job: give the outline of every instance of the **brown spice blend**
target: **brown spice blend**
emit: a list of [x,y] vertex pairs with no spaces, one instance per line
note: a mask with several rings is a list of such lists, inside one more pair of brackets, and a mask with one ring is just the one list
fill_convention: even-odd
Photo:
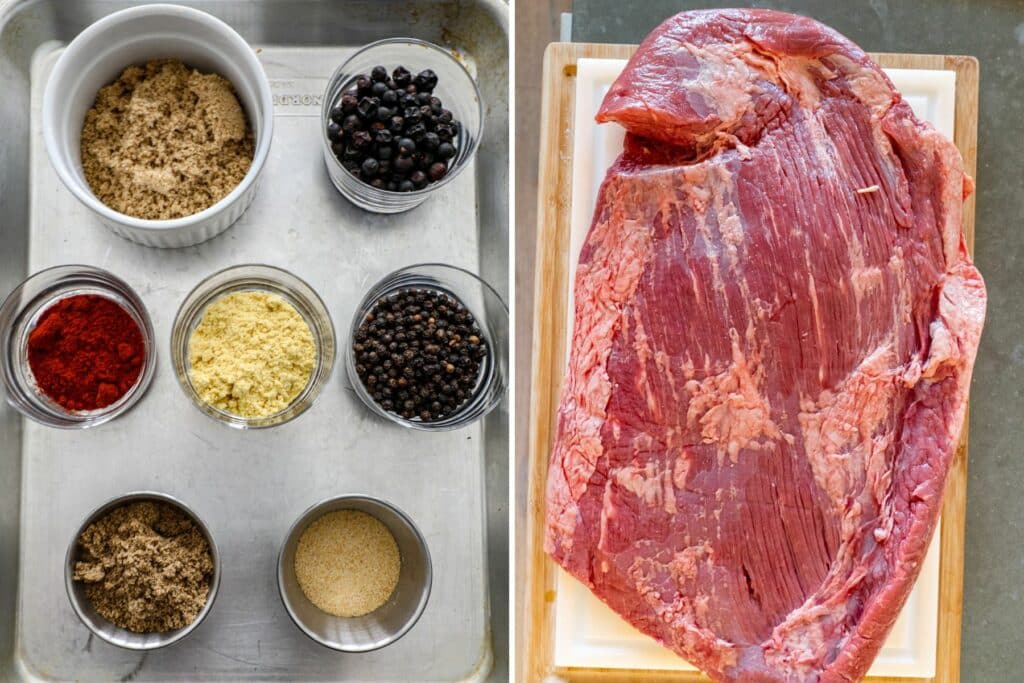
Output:
[[86,595],[98,613],[117,626],[138,633],[164,632],[184,627],[193,622],[206,603],[213,571],[213,561],[207,540],[190,517],[176,507],[163,502],[139,501],[116,508],[84,530],[78,541],[83,550],[82,560],[75,564],[74,580],[86,582]]
[[229,82],[219,75],[191,70],[177,60],[152,60],[144,66],[128,66],[115,82],[100,89],[94,106],[87,112],[81,136],[81,156],[85,178],[99,200],[117,212],[144,219],[172,219],[191,215],[209,207],[231,192],[242,180],[252,164],[254,143],[244,112]]

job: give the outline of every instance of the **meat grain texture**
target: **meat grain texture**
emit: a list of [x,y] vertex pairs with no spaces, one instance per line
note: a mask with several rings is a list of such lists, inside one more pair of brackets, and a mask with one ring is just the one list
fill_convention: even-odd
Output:
[[961,223],[963,201],[973,187],[954,145],[915,116],[881,70],[851,41],[813,20],[770,10],[682,12],[650,34],[606,96],[597,118],[627,127],[624,151],[606,175],[577,270],[575,325],[548,477],[546,551],[628,621],[720,681],[854,681],[864,677],[912,588],[936,525],[948,472],[962,428],[971,372],[983,322],[987,292],[966,250]]

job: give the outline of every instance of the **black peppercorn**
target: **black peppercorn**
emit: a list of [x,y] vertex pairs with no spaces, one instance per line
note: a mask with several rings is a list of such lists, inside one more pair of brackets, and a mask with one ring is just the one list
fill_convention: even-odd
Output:
[[352,134],[352,146],[361,151],[368,149],[372,142],[372,138],[369,132],[365,131],[357,131]]
[[[332,152],[352,175],[380,188],[395,191],[410,191],[421,188],[446,176],[457,151],[454,144],[458,129],[451,112],[443,107],[443,101],[432,94],[438,79],[433,71],[426,69],[413,76],[404,66],[396,66],[389,76],[387,69],[380,65],[373,68],[368,76],[364,74],[356,77],[353,88],[346,90],[330,110],[326,126]],[[437,332],[432,323],[422,331],[429,336],[436,336]],[[444,345],[461,343],[461,339],[445,338]],[[421,338],[408,341],[409,347],[418,348]],[[430,310],[424,300],[416,305],[418,310]],[[449,358],[439,348],[437,357],[447,362]]]
[[362,163],[360,171],[361,170],[363,177],[370,178],[375,177],[379,170],[379,162],[372,157],[367,157]]
[[445,160],[449,159],[455,156],[456,152],[455,147],[449,142],[443,142],[437,146],[437,155],[440,159]]
[[359,102],[357,109],[358,115],[364,119],[373,118],[379,105],[379,101],[376,97],[368,96],[364,96]]
[[455,131],[452,124],[439,124],[435,126],[435,131],[439,138],[444,142],[451,142],[455,136]]
[[430,179],[435,182],[440,180],[447,174],[447,166],[442,162],[435,162],[430,166],[428,171]]
[[342,130],[347,133],[352,133],[363,128],[363,124],[357,115],[353,114],[352,115],[346,116],[341,123]]
[[340,142],[342,137],[342,127],[336,122],[332,120],[327,127],[327,138],[333,142]]
[[419,145],[426,151],[433,152],[437,151],[440,143],[440,140],[436,133],[428,132],[423,135]]
[[[446,294],[430,290],[403,290],[378,300],[354,334],[353,352],[358,354],[357,374],[370,395],[383,409],[405,417],[429,422],[450,417],[473,395],[488,351],[472,316],[461,303]],[[447,338],[444,347],[429,340],[441,330]],[[381,353],[378,349],[406,346],[406,350]],[[376,177],[370,183],[376,186],[381,179]],[[360,351],[367,348],[375,349],[368,354]],[[477,346],[470,344],[470,338],[475,338]],[[469,353],[472,348],[483,353]]]
[[410,156],[401,154],[394,160],[393,165],[394,170],[399,173],[407,173],[411,171],[415,168],[415,164],[413,160]]
[[403,110],[403,116],[408,124],[414,124],[419,122],[421,118],[421,113],[418,105],[413,107],[408,107]]
[[400,65],[395,68],[392,73],[392,77],[395,83],[401,88],[408,86],[412,79],[412,75],[410,71],[403,66]]
[[[356,112],[358,104],[358,99],[352,95],[346,94],[341,98],[340,105],[332,109],[331,118],[340,123],[344,120],[344,114],[351,114]],[[343,114],[342,119],[335,118],[334,114],[336,110],[340,110]]]
[[412,139],[405,137],[398,139],[398,149],[401,155],[409,155],[416,151],[416,144]]
[[406,135],[419,142],[427,132],[425,127],[421,122],[412,126],[407,127],[406,131]]
[[418,74],[412,82],[421,90],[432,91],[436,86],[438,79],[437,75],[431,69],[425,69]]

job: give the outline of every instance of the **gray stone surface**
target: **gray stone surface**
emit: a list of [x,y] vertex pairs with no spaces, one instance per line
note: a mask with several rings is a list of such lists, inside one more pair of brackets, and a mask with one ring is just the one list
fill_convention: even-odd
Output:
[[[752,4],[806,14],[833,26],[869,51],[975,55],[981,68],[977,187],[976,261],[987,283],[989,295],[988,316],[972,387],[962,662],[962,680],[966,683],[992,683],[1024,680],[1024,492],[1024,464],[1021,421],[1024,416],[1021,385],[1024,380],[1024,306],[1021,301],[1024,278],[1024,78],[1024,1],[1001,0],[969,2],[962,0],[901,0],[833,1],[795,0],[787,2],[758,2]],[[582,42],[638,42],[665,17],[684,9],[745,4],[734,2],[575,0],[572,39]]]

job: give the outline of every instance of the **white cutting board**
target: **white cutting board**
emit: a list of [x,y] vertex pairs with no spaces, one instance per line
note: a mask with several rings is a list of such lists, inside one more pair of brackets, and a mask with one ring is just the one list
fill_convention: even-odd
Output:
[[[696,668],[630,626],[575,579],[561,570],[557,579],[554,666],[571,667],[691,671]],[[581,247],[589,228],[599,188],[606,171],[622,150],[624,130],[616,124],[597,125],[593,119],[607,90],[626,64],[625,60],[584,58],[578,61],[574,131],[573,182],[569,263],[569,282],[574,284],[576,266]],[[939,577],[939,534],[937,530],[917,582],[886,643],[870,670],[868,675],[919,678],[932,678],[935,674]],[[955,73],[951,71],[888,69],[884,70],[920,119],[926,120],[952,140],[954,129]],[[570,284],[566,345],[570,343],[574,319],[573,288]]]

